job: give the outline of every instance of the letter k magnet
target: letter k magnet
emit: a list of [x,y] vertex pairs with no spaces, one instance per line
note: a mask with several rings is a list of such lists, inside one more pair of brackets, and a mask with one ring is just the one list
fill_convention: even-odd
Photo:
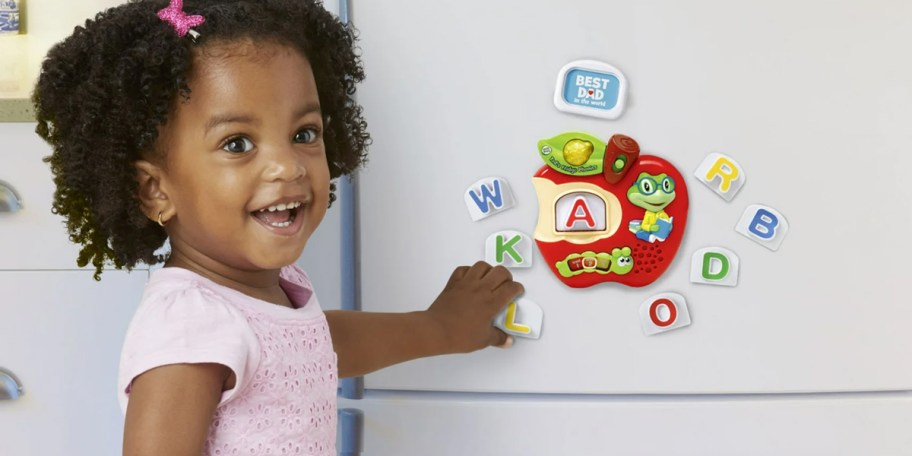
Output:
[[532,257],[533,243],[531,238],[525,234],[518,231],[512,231],[508,230],[494,233],[487,238],[485,250],[485,261],[494,265],[502,265],[509,268],[527,268],[532,267]]

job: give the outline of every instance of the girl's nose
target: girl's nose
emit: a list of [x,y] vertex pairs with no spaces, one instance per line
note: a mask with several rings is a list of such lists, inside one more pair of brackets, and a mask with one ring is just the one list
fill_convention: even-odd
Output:
[[264,172],[264,178],[268,181],[282,181],[291,182],[303,178],[306,174],[306,170],[303,159],[298,151],[294,151],[293,145],[289,144],[273,148],[267,156],[267,163]]

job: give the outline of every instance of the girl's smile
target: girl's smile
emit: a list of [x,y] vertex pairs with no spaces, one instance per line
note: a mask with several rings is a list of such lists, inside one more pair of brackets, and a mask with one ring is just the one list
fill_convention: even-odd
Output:
[[308,199],[293,197],[288,203],[281,202],[251,213],[253,217],[275,233],[281,235],[290,236],[296,234],[303,225],[303,217],[297,217],[298,211],[302,206],[306,207],[302,200]]

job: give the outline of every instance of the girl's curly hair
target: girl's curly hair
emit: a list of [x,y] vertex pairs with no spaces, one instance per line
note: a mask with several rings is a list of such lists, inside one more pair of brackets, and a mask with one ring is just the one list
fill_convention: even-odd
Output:
[[[106,261],[118,268],[131,269],[139,263],[154,264],[165,259],[156,253],[168,236],[162,227],[148,219],[141,211],[134,162],[160,153],[155,146],[160,127],[165,124],[175,99],[191,97],[188,82],[195,47],[205,46],[207,41],[230,41],[243,39],[284,44],[300,51],[311,63],[326,124],[323,134],[331,178],[350,174],[365,162],[369,138],[361,108],[355,101],[355,84],[365,78],[355,46],[356,35],[314,0],[184,0],[184,11],[189,15],[202,15],[206,22],[194,29],[201,34],[194,42],[190,36],[178,37],[171,25],[159,19],[155,13],[168,5],[168,0],[135,0],[100,13],[47,53],[33,97],[38,123],[36,132],[53,147],[52,155],[44,159],[50,164],[56,186],[52,211],[65,217],[71,241],[83,245],[76,263],[81,267],[93,263],[97,280]],[[336,200],[332,184],[330,202]]]

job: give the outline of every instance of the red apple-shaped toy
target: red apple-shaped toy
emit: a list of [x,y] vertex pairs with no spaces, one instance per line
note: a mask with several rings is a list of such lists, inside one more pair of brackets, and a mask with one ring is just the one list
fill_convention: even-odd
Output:
[[606,143],[591,135],[579,132],[569,132],[539,142],[539,153],[546,164],[532,177],[539,204],[539,216],[534,236],[540,251],[556,277],[569,286],[577,288],[587,287],[604,282],[615,282],[634,287],[642,287],[655,281],[665,272],[678,252],[687,225],[688,193],[683,176],[671,163],[657,156],[641,155],[637,142],[628,136],[616,134]]

